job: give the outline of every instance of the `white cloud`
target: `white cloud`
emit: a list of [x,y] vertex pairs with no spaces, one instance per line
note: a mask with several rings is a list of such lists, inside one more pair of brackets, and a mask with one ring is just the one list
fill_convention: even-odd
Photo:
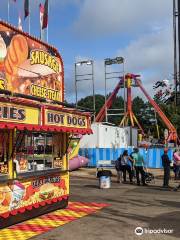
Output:
[[126,66],[125,68],[127,72],[142,73],[144,78],[143,80],[144,84],[148,87],[148,90],[152,89],[152,85],[157,81],[165,78],[169,78],[173,71],[173,40],[172,38],[173,34],[171,28],[166,28],[157,32],[145,35],[136,40],[131,42],[128,46],[123,49],[118,50],[118,54],[122,56],[126,59]]
[[146,31],[160,28],[163,25],[170,23],[172,16],[172,0],[152,0],[148,1],[142,0],[84,0],[81,8],[79,17],[74,24],[74,28],[76,32],[80,37],[87,36],[91,36],[96,34],[96,36],[104,34],[107,35],[115,33],[122,33],[122,35],[132,33],[136,34],[143,31]]
[[[74,24],[74,29],[81,39],[85,36],[93,38],[105,36],[110,37],[114,34],[122,35],[122,37],[129,35],[128,36],[131,41],[126,43],[125,47],[121,47],[121,40],[119,43],[120,48],[116,50],[111,55],[124,57],[126,62],[125,67],[126,72],[141,74],[142,81],[148,92],[152,95],[154,94],[152,87],[155,82],[169,77],[173,72],[173,49],[172,16],[172,0],[153,0],[149,1],[139,0],[90,0],[81,1],[79,17]],[[100,93],[104,94],[104,60],[95,60],[95,87],[96,93]],[[78,89],[80,97],[81,96],[91,95],[91,86],[86,83],[81,83]],[[112,91],[117,84],[117,80],[108,81],[108,90]],[[69,93],[73,91],[74,93],[74,83],[72,86],[72,81],[68,81],[67,89]],[[68,77],[74,80],[74,73],[72,70]],[[134,95],[141,92],[134,90],[133,89]],[[79,60],[85,59],[81,57],[77,59]],[[72,99],[72,94],[68,94]]]
[[[123,56],[125,59],[125,71],[130,72],[136,74],[141,74],[141,78],[144,86],[150,95],[154,94],[152,87],[156,81],[171,77],[170,76],[173,72],[173,48],[172,29],[169,27],[157,30],[153,33],[147,34],[142,35],[138,38],[129,43],[125,48],[121,48],[113,55],[118,56]],[[104,94],[104,60],[96,60],[94,69],[95,75],[95,92]],[[82,82],[78,87],[78,93],[80,97],[91,95],[91,91],[92,87],[86,83]],[[109,80],[107,85],[108,91],[112,91],[115,87],[117,83],[117,79],[113,80]],[[69,81],[67,87],[69,93],[73,91],[74,93],[74,87],[72,90],[72,82]],[[88,59],[88,57],[77,57],[77,61]],[[81,69],[81,73],[87,73],[86,69]],[[135,96],[136,93],[140,93],[139,91],[133,90]]]

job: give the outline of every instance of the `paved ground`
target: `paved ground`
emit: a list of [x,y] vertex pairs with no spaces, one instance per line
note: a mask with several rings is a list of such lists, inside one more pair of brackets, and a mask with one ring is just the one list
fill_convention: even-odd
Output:
[[[111,189],[103,190],[98,188],[98,182],[95,176],[94,170],[79,170],[81,171],[71,173],[71,201],[98,202],[111,204],[110,206],[92,215],[87,216],[65,225],[52,231],[31,239],[38,240],[102,240],[118,240],[123,239],[127,240],[142,239],[147,239],[151,240],[156,239],[174,240],[180,239],[180,192],[175,192],[168,190],[164,190],[160,187],[162,183],[161,176],[161,172],[154,172],[158,177],[155,184],[147,187],[125,184],[117,184],[114,177]],[[144,234],[141,236],[136,236],[134,231],[136,227],[141,227],[149,229],[172,229],[174,233],[168,234]],[[177,184],[172,181],[171,185]]]

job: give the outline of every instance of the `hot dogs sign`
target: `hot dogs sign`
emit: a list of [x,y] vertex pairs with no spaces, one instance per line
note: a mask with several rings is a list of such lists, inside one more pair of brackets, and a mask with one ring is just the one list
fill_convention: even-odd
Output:
[[63,69],[62,60],[57,56],[58,54],[55,50],[19,32],[16,32],[15,29],[7,25],[0,21],[0,90],[8,90],[12,92],[35,96],[37,97],[49,99],[50,100],[63,101]]

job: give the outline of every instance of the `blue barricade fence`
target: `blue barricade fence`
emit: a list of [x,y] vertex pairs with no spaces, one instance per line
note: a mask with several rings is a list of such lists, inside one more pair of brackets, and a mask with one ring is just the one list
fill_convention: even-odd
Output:
[[[114,165],[114,161],[122,154],[125,149],[127,149],[129,154],[132,152],[132,148],[120,148],[116,149],[110,148],[81,148],[79,152],[79,155],[89,158],[89,162],[88,166],[91,167],[104,166],[110,166],[110,167]],[[164,149],[162,148],[151,148],[147,150],[144,148],[140,148],[139,150],[140,152],[143,156],[147,167],[152,168],[162,168],[161,156],[162,156]],[[168,154],[171,160],[172,160],[173,153],[173,149],[169,149]]]

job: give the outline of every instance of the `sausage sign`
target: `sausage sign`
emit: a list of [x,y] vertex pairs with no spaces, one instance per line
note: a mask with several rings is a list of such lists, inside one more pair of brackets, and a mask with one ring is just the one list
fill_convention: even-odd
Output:
[[14,93],[19,93],[47,99],[52,100],[59,101],[63,101],[64,83],[63,65],[62,60],[57,51],[53,48],[40,41],[35,39],[7,24],[0,21],[0,90],[8,90]]

